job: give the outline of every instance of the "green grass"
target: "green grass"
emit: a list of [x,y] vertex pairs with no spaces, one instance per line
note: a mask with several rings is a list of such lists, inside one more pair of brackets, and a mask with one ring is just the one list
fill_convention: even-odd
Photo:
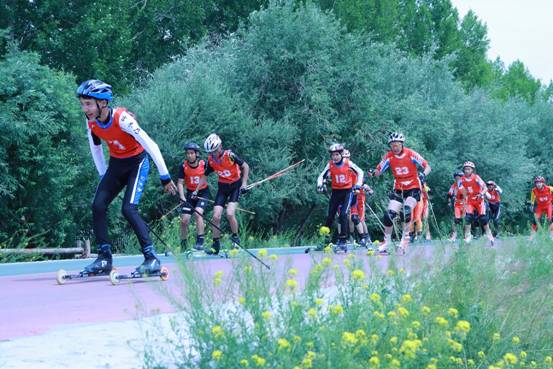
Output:
[[[485,249],[479,243],[454,250],[452,246],[442,248],[431,259],[421,260],[418,268],[405,270],[391,265],[388,270],[378,271],[376,264],[379,257],[349,256],[345,259],[334,258],[330,255],[317,255],[304,286],[300,287],[297,271],[286,267],[267,270],[247,258],[235,260],[231,272],[220,272],[207,276],[189,266],[181,268],[183,281],[182,296],[172,296],[183,311],[172,323],[174,340],[166,343],[165,349],[172,353],[174,368],[280,368],[284,369],[325,368],[359,369],[376,368],[552,368],[553,344],[553,241],[541,236],[532,244],[520,240],[496,249]],[[159,357],[148,351],[146,368],[160,368],[168,356]],[[275,257],[268,255],[264,260],[275,265]]]

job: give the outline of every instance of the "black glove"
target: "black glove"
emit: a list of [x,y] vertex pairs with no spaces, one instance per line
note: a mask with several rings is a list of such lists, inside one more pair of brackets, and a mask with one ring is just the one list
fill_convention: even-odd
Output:
[[248,193],[250,190],[244,187],[243,187],[241,188],[240,189],[240,194],[242,195]]

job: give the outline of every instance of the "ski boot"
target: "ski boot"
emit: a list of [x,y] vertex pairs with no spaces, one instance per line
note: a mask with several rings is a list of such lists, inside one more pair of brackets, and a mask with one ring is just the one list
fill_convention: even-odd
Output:
[[346,238],[340,237],[339,237],[335,246],[333,246],[333,250],[336,254],[341,251],[345,253],[347,253],[348,250]]
[[237,234],[232,234],[231,237],[231,249],[238,249],[240,246],[240,240]]
[[397,253],[400,255],[405,255],[407,251],[408,246],[410,241],[410,239],[408,235],[407,235],[403,237],[402,238],[397,249]]
[[143,248],[144,262],[136,268],[133,274],[141,276],[146,275],[158,274],[161,270],[161,265],[160,261],[155,252],[153,245],[148,245]]
[[195,242],[194,249],[197,250],[202,250],[204,246],[204,235],[197,235],[196,240],[196,244]]
[[82,272],[84,274],[90,275],[105,274],[109,274],[112,269],[112,258],[111,245],[107,244],[104,244],[100,246],[96,260],[90,264],[86,266]]
[[213,239],[213,243],[210,249],[205,250],[205,253],[209,255],[218,255],[221,248],[220,241],[218,237],[217,239]]

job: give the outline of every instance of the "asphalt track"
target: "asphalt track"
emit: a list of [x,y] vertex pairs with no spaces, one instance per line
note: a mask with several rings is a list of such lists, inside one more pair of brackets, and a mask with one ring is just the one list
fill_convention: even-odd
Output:
[[[157,278],[123,281],[119,285],[113,286],[106,275],[82,280],[68,281],[63,285],[56,285],[56,273],[58,269],[75,272],[80,270],[92,260],[73,260],[4,264],[0,265],[0,317],[0,341],[41,334],[58,327],[73,324],[90,324],[120,321],[175,311],[175,307],[168,301],[166,293],[182,296],[178,267],[173,257],[162,257],[162,263],[169,268],[171,278],[166,283]],[[407,255],[401,256],[392,255],[382,257],[366,255],[366,249],[361,249],[353,251],[365,260],[367,268],[371,267],[386,270],[391,262],[410,271],[429,268],[434,256],[450,254],[454,248],[449,243],[431,243],[411,245]],[[299,271],[297,278],[300,283],[305,280],[312,264],[324,256],[331,256],[341,265],[344,254],[326,255],[322,253],[304,254],[305,247],[268,249],[269,254],[277,254],[279,258],[275,261],[267,257],[262,259],[271,265],[274,270],[286,270],[292,266]],[[184,263],[185,267],[192,267],[199,273],[205,273],[206,277],[210,277],[217,271],[223,271],[226,276],[238,259],[226,259],[211,256],[195,258]],[[142,256],[115,257],[114,264],[120,273],[131,272],[142,260]],[[252,257],[250,263],[257,263]]]

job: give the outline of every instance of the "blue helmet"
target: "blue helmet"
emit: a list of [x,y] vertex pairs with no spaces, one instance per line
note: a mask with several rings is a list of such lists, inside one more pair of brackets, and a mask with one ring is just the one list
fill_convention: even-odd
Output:
[[76,93],[78,97],[88,97],[100,100],[105,100],[110,101],[113,99],[112,86],[99,80],[87,80],[82,83],[77,89]]

